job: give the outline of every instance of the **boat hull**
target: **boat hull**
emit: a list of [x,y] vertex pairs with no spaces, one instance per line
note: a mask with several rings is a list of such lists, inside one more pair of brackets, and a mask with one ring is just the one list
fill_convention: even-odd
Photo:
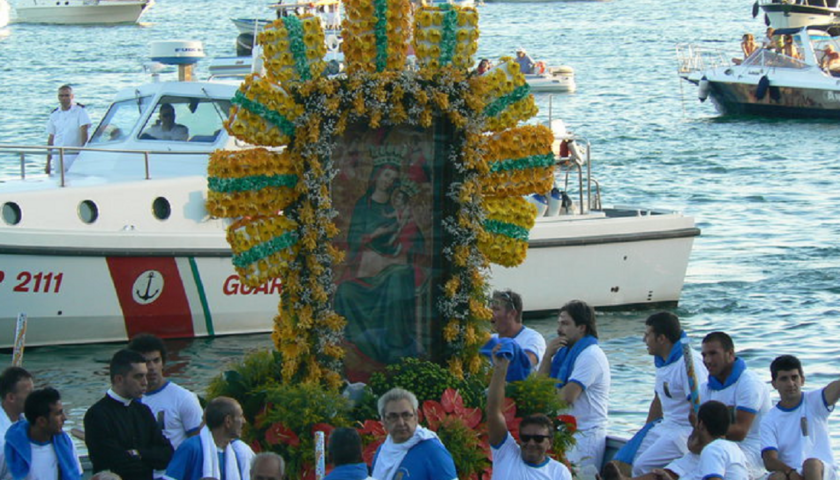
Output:
[[716,108],[720,113],[730,115],[753,115],[802,118],[840,118],[840,84],[836,90],[809,88],[797,88],[772,85],[764,97],[760,100],[756,98],[757,84],[709,81],[710,88],[709,95]]
[[94,4],[86,4],[80,1],[68,2],[61,4],[49,5],[26,2],[16,6],[16,23],[33,23],[70,25],[93,24],[123,24],[136,23],[142,14],[151,2],[110,0]]
[[840,16],[840,9],[808,5],[803,5],[783,3],[770,3],[761,6],[771,26],[775,29],[794,28],[801,28],[806,26],[821,25],[827,25],[831,23]]

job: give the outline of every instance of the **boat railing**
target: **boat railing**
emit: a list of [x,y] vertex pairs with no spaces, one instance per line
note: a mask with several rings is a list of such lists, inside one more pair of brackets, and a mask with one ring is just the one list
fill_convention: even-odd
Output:
[[730,65],[731,61],[728,55],[723,50],[703,47],[702,48],[693,44],[679,44],[675,47],[678,60],[678,74],[687,74],[698,71],[703,71],[712,68]]
[[150,156],[164,156],[202,155],[209,156],[213,151],[164,151],[96,148],[84,147],[68,147],[33,145],[22,145],[0,144],[0,154],[13,154],[18,156],[20,167],[20,179],[25,179],[27,174],[26,165],[26,155],[51,155],[58,157],[58,164],[56,170],[60,175],[60,187],[66,187],[64,163],[65,156],[76,154],[80,152],[94,152],[128,154],[142,156],[144,164],[145,180],[151,180],[150,161]]

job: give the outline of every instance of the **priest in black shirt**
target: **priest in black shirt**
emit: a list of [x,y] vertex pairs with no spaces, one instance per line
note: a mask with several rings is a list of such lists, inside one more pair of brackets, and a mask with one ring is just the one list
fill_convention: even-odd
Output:
[[169,442],[163,435],[150,409],[138,401],[146,391],[147,386],[145,358],[138,352],[123,349],[112,356],[110,364],[111,387],[103,398],[89,408],[84,417],[85,439],[94,473],[108,469],[117,474],[124,480],[152,480],[154,469],[162,470],[166,468],[174,452]]

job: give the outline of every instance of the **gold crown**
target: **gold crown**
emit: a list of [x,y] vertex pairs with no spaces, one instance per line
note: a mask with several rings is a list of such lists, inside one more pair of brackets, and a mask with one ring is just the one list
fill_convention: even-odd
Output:
[[392,165],[398,167],[402,165],[406,157],[407,149],[405,145],[383,145],[381,146],[374,146],[370,147],[370,154],[373,160],[373,165],[375,166]]

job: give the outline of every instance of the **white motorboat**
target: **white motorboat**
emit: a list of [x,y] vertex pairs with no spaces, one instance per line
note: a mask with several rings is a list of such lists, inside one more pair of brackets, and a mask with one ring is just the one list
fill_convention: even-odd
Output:
[[758,0],[753,7],[753,16],[757,16],[759,9],[765,13],[765,23],[775,29],[798,28],[817,25],[826,25],[834,22],[840,18],[840,5],[837,0]]
[[142,14],[153,4],[153,0],[62,0],[61,2],[44,0],[18,0],[15,6],[17,23],[32,23],[74,25],[83,24],[119,24],[136,23]]
[[[325,42],[329,52],[337,53],[342,40],[341,33],[341,23],[343,16],[343,7],[340,0],[321,0],[312,3],[282,2],[270,5],[269,8],[276,11],[277,18],[292,15],[312,14],[321,19],[321,24],[325,31]],[[257,34],[274,21],[267,19],[241,18],[233,18],[231,20],[239,32],[236,43],[238,56],[250,56]]]
[[0,28],[4,27],[9,23],[10,15],[10,7],[7,0],[0,0]]
[[840,118],[840,79],[820,67],[826,45],[831,45],[840,52],[840,44],[831,36],[840,33],[840,26],[830,26],[816,26],[808,28],[775,30],[776,35],[790,35],[797,39],[800,59],[771,50],[759,48],[739,65],[732,64],[729,56],[720,51],[705,49],[692,45],[678,46],[679,74],[683,79],[699,86],[699,97],[702,102],[709,97],[721,114],[750,114],[771,116]]
[[[222,125],[239,82],[154,82],[121,91],[66,174],[49,177],[25,171],[22,152],[40,159],[48,147],[0,145],[0,151],[21,159],[21,177],[0,183],[0,349],[12,346],[16,320],[19,313],[28,314],[27,346],[121,341],[138,332],[152,332],[167,338],[208,336],[271,331],[281,286],[278,280],[258,287],[244,287],[233,267],[230,247],[225,238],[226,220],[210,218],[206,209],[208,154],[217,149],[235,149],[247,146],[229,136]],[[514,287],[526,295],[529,310],[557,310],[567,299],[582,298],[597,306],[672,304],[678,302],[694,237],[700,234],[692,218],[674,212],[629,208],[601,209],[596,181],[589,176],[588,149],[573,148],[561,162],[571,174],[568,189],[577,204],[562,209],[553,201],[532,231],[528,260],[515,269],[499,267],[493,271],[493,285]],[[172,104],[177,121],[189,130],[186,140],[154,140],[147,135],[163,104]]]
[[539,61],[536,73],[524,75],[532,93],[549,93],[572,92],[576,91],[576,86],[574,70],[572,67],[563,65],[555,67],[547,67]]

